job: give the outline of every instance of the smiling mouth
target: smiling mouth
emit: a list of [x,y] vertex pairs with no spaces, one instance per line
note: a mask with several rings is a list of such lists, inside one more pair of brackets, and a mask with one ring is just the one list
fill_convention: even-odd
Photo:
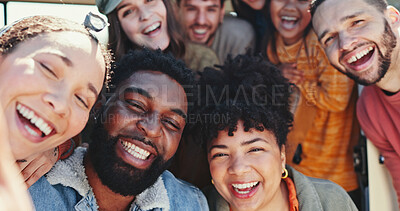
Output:
[[257,187],[260,183],[261,182],[249,182],[251,183],[236,184],[232,184],[233,190],[239,194],[243,195],[248,194]]
[[146,160],[150,158],[151,153],[146,150],[143,149],[139,147],[134,144],[127,141],[120,140],[121,143],[124,150],[130,154],[134,157],[141,160]]
[[355,55],[354,55],[346,61],[349,65],[354,66],[358,66],[365,63],[365,62],[369,60],[374,52],[375,48],[371,47],[368,48],[360,52]]
[[281,18],[282,26],[287,29],[293,29],[296,25],[299,20],[299,18],[291,16],[282,16]]
[[152,33],[161,28],[161,23],[159,22],[157,22],[153,24],[148,27],[144,30],[143,29],[143,34],[148,35],[152,34]]
[[37,115],[34,111],[23,105],[18,103],[16,107],[16,110],[18,115],[20,119],[23,124],[23,126],[29,134],[35,137],[39,137],[42,138],[47,137],[55,133],[55,129],[46,121]]

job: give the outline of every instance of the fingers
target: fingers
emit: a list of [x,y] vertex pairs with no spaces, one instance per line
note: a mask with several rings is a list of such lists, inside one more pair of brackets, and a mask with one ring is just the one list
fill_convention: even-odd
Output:
[[286,64],[281,64],[279,67],[281,70],[284,77],[288,79],[291,83],[297,84],[301,83],[304,79],[304,72],[300,70],[297,69],[297,64],[295,63],[288,63]]
[[24,178],[26,185],[29,187],[33,184],[41,177],[49,171],[56,162],[58,157],[58,152],[57,148],[54,148],[42,153],[39,153],[27,158],[27,162],[20,162],[18,163],[21,169],[22,169],[21,173],[23,178]]

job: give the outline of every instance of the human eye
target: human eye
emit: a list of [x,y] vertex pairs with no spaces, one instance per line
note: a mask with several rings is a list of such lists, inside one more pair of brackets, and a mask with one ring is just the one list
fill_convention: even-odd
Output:
[[336,36],[329,36],[323,41],[325,42],[323,42],[325,46],[329,46],[331,42],[332,42],[335,37]]
[[216,8],[208,8],[208,12],[216,12],[217,11]]
[[133,13],[133,9],[128,9],[124,11],[123,10],[122,17],[124,18],[132,13]]
[[213,159],[220,158],[227,156],[228,156],[228,154],[219,152],[212,154],[211,158]]
[[174,130],[179,130],[181,129],[180,125],[176,120],[169,118],[163,118],[162,120],[164,124],[165,124],[167,128]]
[[58,79],[58,77],[56,73],[47,65],[43,62],[38,61],[39,64],[42,69],[43,69],[48,73],[57,79]]
[[79,103],[84,106],[84,107],[88,109],[89,107],[88,103],[86,102],[85,102],[84,98],[83,98],[76,94],[75,96]]
[[136,112],[141,113],[145,113],[146,111],[143,104],[135,100],[127,99],[125,100],[128,105],[129,105],[130,109]]
[[364,24],[364,20],[356,20],[352,22],[351,25],[354,26],[358,26],[362,24],[363,22]]
[[252,148],[248,151],[251,152],[255,152],[266,151],[262,148],[256,147],[257,148]]

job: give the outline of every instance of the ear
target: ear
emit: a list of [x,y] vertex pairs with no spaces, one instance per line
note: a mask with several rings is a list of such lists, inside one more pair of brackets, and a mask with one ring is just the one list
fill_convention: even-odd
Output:
[[286,154],[285,145],[282,145],[281,148],[280,153],[281,151],[281,158],[282,168],[282,172],[283,174],[283,169],[285,169],[286,161]]
[[392,27],[393,28],[399,28],[400,26],[400,14],[398,10],[394,7],[392,6],[388,6],[385,12],[385,14],[387,18],[389,23]]

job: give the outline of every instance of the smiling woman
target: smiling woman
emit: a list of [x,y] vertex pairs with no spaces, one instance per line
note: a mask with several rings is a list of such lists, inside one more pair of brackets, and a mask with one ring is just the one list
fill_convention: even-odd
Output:
[[16,159],[25,159],[31,155],[51,149],[79,133],[86,124],[90,111],[102,87],[109,64],[109,56],[107,52],[89,32],[82,25],[59,18],[47,16],[35,16],[24,19],[5,29],[0,38],[0,99],[8,126],[11,149]]
[[[286,164],[285,145],[288,133],[292,123],[292,115],[289,108],[290,85],[277,68],[259,58],[252,58],[245,54],[226,61],[220,72],[213,69],[207,69],[200,80],[201,89],[198,106],[195,112],[203,119],[195,124],[195,135],[202,137],[206,151],[213,183],[214,186],[205,191],[209,201],[210,210],[288,210],[292,211],[305,210],[325,210],[330,211],[357,210],[351,199],[341,187],[329,181],[307,177]],[[217,121],[214,117],[226,117],[227,121]],[[206,117],[215,121],[204,121]]]

